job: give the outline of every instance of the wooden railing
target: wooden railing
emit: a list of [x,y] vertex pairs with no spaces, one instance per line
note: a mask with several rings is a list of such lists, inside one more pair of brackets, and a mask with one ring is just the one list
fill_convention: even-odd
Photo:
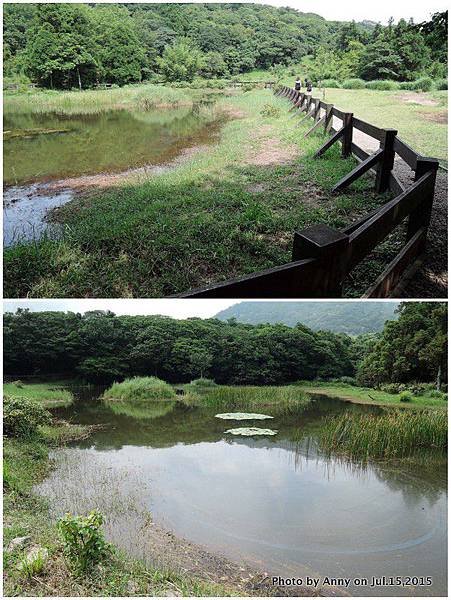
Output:
[[[382,193],[389,190],[396,195],[393,199],[342,230],[336,230],[324,224],[316,224],[294,234],[292,260],[286,264],[252,274],[199,288],[177,295],[177,297],[268,298],[304,298],[341,297],[343,280],[399,225],[407,219],[405,243],[400,251],[362,297],[389,297],[406,273],[410,274],[424,251],[433,203],[438,160],[421,156],[398,137],[396,130],[379,128],[310,95],[282,86],[275,91],[276,95],[287,98],[292,104],[291,111],[305,113],[301,122],[311,117],[314,123],[305,136],[322,127],[331,137],[317,150],[315,157],[319,159],[335,142],[341,142],[342,157],[354,156],[359,162],[353,170],[334,185],[333,191],[341,191],[366,172],[374,172],[376,191]],[[403,160],[415,174],[414,180],[406,189],[393,171],[395,156]],[[355,128],[377,141],[378,147],[372,154],[359,147],[352,139]],[[342,124],[334,127],[334,116]]]

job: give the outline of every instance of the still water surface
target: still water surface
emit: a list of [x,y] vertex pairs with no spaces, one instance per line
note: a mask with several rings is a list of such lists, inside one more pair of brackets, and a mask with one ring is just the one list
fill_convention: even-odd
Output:
[[[103,423],[106,427],[87,440],[55,453],[56,469],[39,488],[40,493],[50,498],[55,518],[66,510],[81,511],[97,506],[110,514],[106,527],[108,537],[117,544],[137,556],[146,558],[146,538],[145,515],[148,510],[155,521],[176,534],[236,560],[241,559],[256,567],[284,577],[310,575],[319,577],[430,576],[434,581],[432,587],[376,588],[351,586],[347,591],[354,595],[446,595],[447,466],[439,461],[432,467],[419,461],[404,461],[398,464],[374,464],[365,466],[321,454],[317,447],[315,435],[320,418],[328,412],[344,410],[344,403],[320,397],[308,410],[299,415],[274,419],[269,426],[278,430],[278,435],[267,439],[233,438],[223,432],[234,424],[214,418],[215,410],[188,409],[179,404],[163,405],[154,411],[154,418],[134,418],[115,414],[102,405],[82,402],[60,412],[62,416],[84,423]],[[352,405],[351,410],[372,410],[367,407]]]
[[113,110],[92,115],[73,115],[67,116],[56,114],[7,115],[4,120],[5,137],[4,142],[4,231],[5,245],[10,245],[20,240],[38,239],[48,227],[45,218],[48,210],[64,204],[74,197],[69,180],[67,189],[55,190],[50,183],[72,177],[89,176],[102,173],[121,173],[146,167],[155,169],[159,172],[183,154],[186,150],[214,142],[224,118],[214,108],[210,102],[205,101],[191,107],[142,111]]

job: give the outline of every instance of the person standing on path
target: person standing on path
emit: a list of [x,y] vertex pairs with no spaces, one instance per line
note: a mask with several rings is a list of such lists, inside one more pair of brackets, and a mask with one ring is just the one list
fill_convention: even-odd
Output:
[[300,91],[301,89],[301,81],[299,76],[298,76],[295,82],[295,89],[296,91]]

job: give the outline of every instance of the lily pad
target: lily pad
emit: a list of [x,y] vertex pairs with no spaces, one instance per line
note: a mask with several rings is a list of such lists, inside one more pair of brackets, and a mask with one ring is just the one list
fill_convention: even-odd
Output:
[[224,432],[234,435],[248,436],[263,435],[276,435],[278,432],[275,430],[261,428],[249,427],[245,427],[239,428],[230,429]]
[[216,418],[227,420],[258,420],[273,419],[272,416],[256,413],[249,413],[238,412],[234,413],[223,413],[215,415]]

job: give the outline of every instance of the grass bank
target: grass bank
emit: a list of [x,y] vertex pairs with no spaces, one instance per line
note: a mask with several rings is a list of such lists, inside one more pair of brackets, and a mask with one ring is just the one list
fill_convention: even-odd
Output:
[[439,410],[403,411],[386,409],[382,415],[360,415],[348,412],[338,417],[330,417],[325,419],[320,434],[320,444],[325,451],[344,454],[352,458],[403,458],[425,450],[429,450],[446,454],[447,450],[447,413]]
[[197,92],[184,88],[172,88],[168,86],[147,84],[143,85],[131,85],[103,90],[68,91],[46,90],[33,90],[18,93],[4,92],[3,108],[5,116],[12,114],[38,114],[51,113],[67,115],[76,114],[94,114],[109,110],[122,109],[147,110],[160,107],[172,107],[191,104]]
[[[184,388],[192,395],[194,402],[203,406],[230,411],[266,412],[271,416],[276,416],[295,413],[305,408],[310,402],[309,398],[298,386],[225,386],[219,385],[215,387],[201,389],[197,386],[188,385]],[[188,403],[184,396],[180,398]]]
[[63,545],[54,523],[50,522],[47,503],[33,492],[33,486],[42,480],[50,470],[51,464],[48,454],[56,439],[61,439],[63,425],[55,423],[40,431],[39,438],[27,440],[4,439],[4,532],[5,548],[15,537],[30,536],[29,547],[38,546],[48,551],[48,559],[39,571],[27,576],[17,568],[26,552],[19,548],[4,553],[4,592],[6,596],[160,596],[176,595],[197,596],[212,596],[233,595],[233,591],[222,586],[164,570],[150,569],[140,562],[130,559],[117,549],[113,549],[111,558],[103,562],[100,568],[88,574],[77,576],[69,569],[63,554]]
[[326,90],[325,98],[327,102],[332,103],[342,110],[353,112],[355,116],[383,128],[393,128],[398,130],[398,135],[418,152],[423,155],[437,158],[446,163],[448,159],[448,91],[420,92],[404,91],[350,90],[330,88]]
[[32,383],[24,383],[20,381],[14,381],[16,382],[4,383],[3,388],[4,394],[13,397],[25,397],[38,402],[45,408],[67,407],[73,403],[73,394],[68,390],[63,387],[66,382]]
[[384,406],[396,406],[422,408],[447,408],[448,403],[445,399],[432,396],[426,393],[416,396],[412,395],[410,402],[401,402],[401,398],[400,394],[391,394],[375,389],[342,384],[338,384],[326,382],[303,382],[300,384],[303,391],[307,393],[320,394],[349,401],[354,403]]
[[[122,186],[77,198],[59,211],[59,219],[66,226],[61,241],[43,239],[37,243],[21,244],[6,249],[4,257],[5,296],[13,297],[160,297],[278,265],[291,260],[293,231],[321,221],[337,229],[387,201],[387,197],[373,194],[371,180],[363,178],[343,193],[333,197],[330,188],[355,165],[353,158],[342,160],[338,148],[332,148],[322,160],[314,160],[313,155],[323,139],[321,134],[303,139],[310,122],[296,127],[284,100],[273,96],[271,90],[253,90],[222,99],[219,104],[232,118],[223,127],[217,144],[197,153],[171,171],[138,183],[124,181]],[[354,276],[347,289],[347,295],[360,295],[393,255],[395,247],[382,245],[379,254]],[[274,116],[266,116],[265,107],[269,104],[276,109]]]

